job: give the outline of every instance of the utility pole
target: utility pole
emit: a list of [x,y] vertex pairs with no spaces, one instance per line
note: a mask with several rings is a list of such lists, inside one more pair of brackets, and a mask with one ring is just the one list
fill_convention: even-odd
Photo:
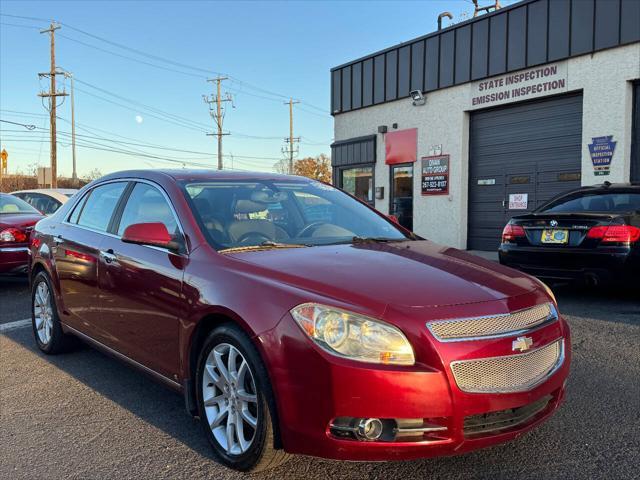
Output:
[[68,96],[65,92],[60,93],[56,91],[56,75],[63,73],[56,71],[55,56],[55,30],[62,28],[53,21],[47,30],[41,30],[40,33],[50,33],[50,71],[46,73],[39,73],[39,77],[50,77],[50,91],[38,93],[40,97],[49,99],[50,126],[51,158],[51,188],[57,188],[57,154],[56,131],[56,117],[57,97],[62,96]]
[[231,95],[227,93],[224,98],[222,98],[221,91],[221,83],[229,77],[219,76],[212,79],[207,79],[207,82],[216,83],[216,95],[211,97],[203,95],[203,101],[209,105],[210,114],[214,120],[214,123],[217,128],[217,133],[208,133],[207,135],[217,137],[218,157],[218,170],[223,170],[223,161],[222,138],[225,135],[229,135],[229,133],[223,133],[223,124],[226,111],[223,107],[223,103],[228,102],[233,102]]
[[77,170],[76,159],[76,145],[75,126],[74,103],[74,79],[73,74],[69,72],[65,72],[65,77],[70,79],[70,84],[71,92],[70,96],[71,104],[71,118],[72,126],[71,124],[72,144],[72,185],[77,188],[78,184]]
[[283,103],[289,105],[289,118],[290,120],[289,137],[284,139],[287,144],[288,142],[288,147],[286,147],[286,152],[289,157],[289,174],[293,174],[293,159],[295,154],[297,154],[297,149],[295,149],[295,143],[300,141],[299,137],[294,137],[293,122],[293,105],[301,102],[295,101],[291,99],[287,102]]

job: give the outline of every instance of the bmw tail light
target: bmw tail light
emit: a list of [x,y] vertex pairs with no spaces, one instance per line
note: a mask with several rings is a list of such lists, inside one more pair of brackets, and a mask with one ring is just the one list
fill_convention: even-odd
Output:
[[28,237],[25,231],[15,228],[9,228],[0,232],[0,243],[23,243],[27,241]]
[[610,226],[600,226],[592,227],[587,234],[587,238],[594,239],[600,239],[602,243],[624,243],[628,244],[637,242],[640,238],[640,228],[634,226],[624,225],[612,225]]
[[509,223],[505,227],[502,233],[502,242],[505,243],[511,242],[517,239],[517,238],[521,238],[525,237],[525,232],[522,226]]

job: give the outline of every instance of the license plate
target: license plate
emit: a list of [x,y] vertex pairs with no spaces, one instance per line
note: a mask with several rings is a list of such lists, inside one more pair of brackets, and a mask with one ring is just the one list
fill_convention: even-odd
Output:
[[569,235],[569,231],[564,229],[550,229],[542,231],[541,242],[548,244],[564,244],[568,243]]

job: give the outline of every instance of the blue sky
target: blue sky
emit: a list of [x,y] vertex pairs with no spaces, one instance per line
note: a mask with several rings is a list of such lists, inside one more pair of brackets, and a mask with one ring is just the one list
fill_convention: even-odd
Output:
[[[283,138],[288,135],[288,107],[282,103],[290,96],[303,102],[295,107],[295,135],[302,137],[299,156],[329,154],[334,125],[329,113],[329,68],[435,30],[437,14],[448,9],[458,22],[474,10],[470,0],[382,1],[215,2],[211,1],[55,1],[39,2],[0,0],[0,93],[0,119],[37,125],[33,132],[2,122],[0,141],[9,153],[9,171],[24,170],[36,164],[47,166],[49,161],[48,129],[48,118],[37,93],[48,88],[46,81],[40,82],[37,73],[49,69],[49,38],[35,27],[46,27],[49,18],[64,23],[56,38],[57,65],[74,73],[76,79],[76,113],[78,142],[95,148],[78,147],[78,170],[81,175],[96,167],[103,173],[127,168],[172,167],[172,163],[151,157],[160,157],[192,163],[215,165],[216,139],[203,131],[214,126],[201,95],[211,92],[212,85],[204,80],[219,71],[232,77],[223,90],[233,94],[235,107],[228,109],[224,127],[233,134],[223,138],[225,155],[233,154],[233,168],[251,170],[271,170],[277,159],[282,157]],[[71,153],[68,136],[70,125],[63,120],[59,121],[59,174],[71,175]],[[163,59],[159,60],[117,47],[102,38]],[[70,119],[69,99],[58,110],[59,117]],[[140,156],[95,149],[104,148],[141,152]],[[195,67],[201,70],[177,66],[164,60]],[[168,123],[166,113],[179,117]],[[143,143],[175,150],[138,145]],[[8,15],[31,17],[35,19],[14,18]],[[231,159],[225,157],[225,165],[230,167]]]

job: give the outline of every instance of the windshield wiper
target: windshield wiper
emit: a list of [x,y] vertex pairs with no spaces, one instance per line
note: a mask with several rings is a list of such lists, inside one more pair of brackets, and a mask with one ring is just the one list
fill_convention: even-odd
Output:
[[229,253],[247,251],[254,251],[275,249],[294,248],[305,248],[311,246],[306,244],[292,244],[282,243],[270,241],[265,241],[258,245],[242,246],[233,247],[222,249],[217,252],[222,253]]
[[380,237],[367,237],[353,236],[351,243],[355,244],[372,243],[379,243],[400,242],[408,240],[405,238],[400,239]]

